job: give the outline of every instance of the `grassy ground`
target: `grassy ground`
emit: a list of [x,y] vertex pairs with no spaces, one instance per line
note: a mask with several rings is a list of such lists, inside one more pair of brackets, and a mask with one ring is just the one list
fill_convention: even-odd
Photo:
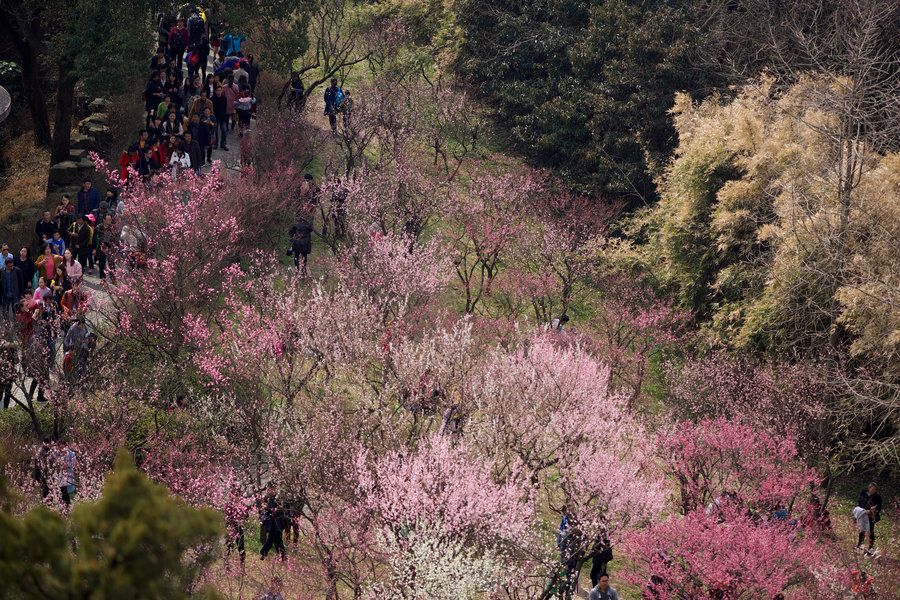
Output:
[[31,132],[26,132],[10,139],[0,150],[6,170],[0,174],[0,241],[8,242],[16,252],[20,246],[30,244],[31,240],[29,224],[33,226],[44,206],[46,195],[49,159],[49,151],[36,146]]
[[[859,473],[839,479],[836,483],[834,495],[828,506],[831,514],[832,525],[840,547],[846,551],[844,555],[847,570],[857,569],[866,571],[876,577],[876,585],[880,585],[893,587],[894,598],[900,596],[900,531],[897,518],[900,507],[900,486],[895,478],[885,478],[869,473]],[[871,480],[878,484],[883,503],[881,520],[876,525],[876,552],[874,558],[854,551],[857,540],[856,524],[851,515],[859,492],[867,486]]]

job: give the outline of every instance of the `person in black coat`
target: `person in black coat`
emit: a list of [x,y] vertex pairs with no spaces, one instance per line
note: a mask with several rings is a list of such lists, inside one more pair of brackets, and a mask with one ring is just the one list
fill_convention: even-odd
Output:
[[24,277],[22,271],[16,267],[14,259],[5,260],[4,268],[0,271],[0,306],[2,306],[2,315],[4,320],[10,321],[14,318],[15,312],[15,306],[25,291]]
[[190,157],[191,168],[198,176],[201,173],[200,168],[202,166],[204,157],[203,150],[200,145],[194,137],[191,131],[187,130],[184,134],[184,140],[183,144],[185,153]]
[[14,265],[22,272],[25,289],[24,294],[30,296],[32,292],[32,282],[36,269],[30,253],[30,248],[24,247],[20,250],[19,254],[14,257]]
[[[211,147],[211,142],[210,129],[207,124],[201,121],[201,114],[195,113],[191,116],[191,120],[187,127],[187,131],[191,133],[193,141],[197,142],[201,149],[201,153],[199,157],[200,162],[196,166],[203,166],[207,147]],[[191,157],[192,166],[195,166],[193,153]]]
[[613,557],[611,545],[609,540],[605,534],[597,536],[591,553],[592,565],[590,575],[592,588],[596,587],[602,574],[606,572],[608,563],[612,561]]
[[[857,501],[857,505],[865,510],[869,511],[870,539],[869,550],[873,549],[875,541],[875,523],[879,521],[882,502],[881,496],[877,493],[878,485],[872,481],[867,487],[860,492]],[[860,531],[858,545],[861,545],[865,534]]]
[[38,242],[38,247],[40,247],[52,238],[55,232],[59,231],[57,223],[51,217],[50,211],[44,211],[41,219],[36,223],[35,230]]
[[247,65],[245,69],[248,73],[248,82],[252,90],[255,92],[255,88],[259,77],[260,70],[258,66],[255,62],[255,58],[253,54],[248,54],[247,59]]
[[287,517],[284,508],[277,498],[277,488],[272,482],[268,486],[268,494],[265,501],[265,505],[262,511],[261,520],[262,527],[266,534],[266,540],[261,549],[261,560],[264,560],[270,550],[274,546],[284,560],[286,555],[286,551],[282,533],[285,528]]
[[307,275],[307,261],[308,255],[311,251],[311,236],[313,229],[310,219],[304,217],[297,219],[289,231],[290,243],[290,250],[289,254],[293,255],[296,268],[301,271],[301,275]]
[[160,75],[158,71],[153,71],[150,76],[150,79],[146,87],[145,94],[146,99],[145,104],[145,110],[147,111],[146,126],[149,130],[155,111],[159,104],[164,99],[162,82],[160,80]]

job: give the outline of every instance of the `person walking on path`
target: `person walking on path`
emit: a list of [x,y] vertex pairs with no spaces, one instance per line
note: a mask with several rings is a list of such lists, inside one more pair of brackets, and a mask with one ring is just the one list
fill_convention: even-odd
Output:
[[22,295],[29,295],[29,293],[33,287],[33,278],[36,272],[36,268],[30,254],[30,249],[27,247],[22,247],[19,253],[14,259],[15,266],[22,272],[25,286],[25,290]]
[[[854,517],[859,521],[859,532],[857,548],[862,546],[866,531],[869,535],[869,552],[873,550],[875,542],[875,525],[880,519],[882,500],[880,495],[877,491],[878,487],[876,483],[872,482],[860,492],[857,501],[857,505],[854,511]],[[865,514],[867,518],[867,528],[863,530],[862,514]],[[862,511],[857,511],[857,509],[862,509]]]
[[185,27],[184,20],[179,18],[177,22],[176,27],[171,30],[169,34],[168,41],[169,54],[171,58],[175,58],[177,69],[181,70],[184,53],[188,45],[189,37],[188,31]]
[[145,92],[146,102],[145,100],[146,120],[145,128],[149,129],[156,109],[160,102],[164,99],[162,82],[160,80],[160,76],[158,71],[152,71],[146,87]]
[[184,147],[190,162],[190,167],[194,172],[195,174],[200,175],[201,173],[200,169],[203,163],[203,151],[199,143],[193,138],[193,134],[189,130],[184,133]]
[[233,130],[236,122],[236,113],[235,100],[239,97],[240,93],[238,85],[234,83],[233,76],[229,75],[226,79],[226,83],[222,86],[223,95],[226,101],[226,109],[227,121],[231,122],[230,128]]
[[56,267],[62,263],[62,256],[53,255],[50,244],[46,244],[41,257],[35,264],[40,278],[43,278],[48,281],[54,278],[56,271]]
[[87,263],[90,250],[91,232],[86,220],[85,214],[79,214],[74,225],[70,241],[81,267],[84,268]]
[[[89,349],[88,337],[89,333],[86,325],[84,315],[78,314],[66,333],[63,345],[63,350],[71,355],[74,368],[76,374],[80,375],[84,373],[88,357]],[[67,294],[73,293],[71,289]]]
[[26,292],[24,277],[22,271],[15,266],[14,260],[7,260],[0,274],[0,300],[2,308],[2,317],[5,322],[12,323],[15,316],[15,307],[19,300]]
[[100,198],[99,191],[93,187],[90,178],[84,178],[82,188],[78,191],[77,198],[78,213],[85,214],[89,213],[96,209],[100,203]]
[[54,232],[58,230],[58,225],[56,221],[51,218],[51,214],[49,210],[45,210],[42,215],[42,218],[36,223],[35,232],[38,243],[38,248],[42,249],[44,245],[52,238]]
[[224,151],[228,151],[227,144],[228,120],[229,118],[227,108],[228,101],[224,93],[224,87],[217,87],[211,100],[213,105],[213,115],[217,124],[217,140],[213,147],[215,149],[221,148]]

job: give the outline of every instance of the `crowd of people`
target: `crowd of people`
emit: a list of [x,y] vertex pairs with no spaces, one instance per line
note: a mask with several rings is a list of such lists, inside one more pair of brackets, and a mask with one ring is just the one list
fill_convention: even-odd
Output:
[[[119,247],[115,221],[118,204],[117,190],[109,188],[104,201],[86,178],[74,204],[69,194],[63,194],[54,212],[45,211],[35,225],[35,242],[33,246],[22,246],[14,256],[5,242],[0,247],[0,281],[2,348],[5,360],[2,373],[2,407],[6,408],[14,401],[12,383],[20,371],[35,380],[38,403],[48,400],[46,393],[52,377],[69,377],[83,374],[96,337],[88,328],[85,316],[92,300],[84,277],[93,276],[96,268],[101,281],[112,275]],[[58,364],[60,346],[63,360]]]
[[[213,150],[229,151],[228,136],[237,129],[237,135],[241,138],[255,115],[257,102],[254,94],[260,71],[252,54],[244,55],[241,49],[245,37],[229,32],[227,23],[213,21],[211,11],[195,8],[188,15],[160,14],[157,21],[158,45],[155,55],[150,59],[148,81],[142,95],[146,114],[145,127],[141,129],[136,140],[121,153],[119,165],[121,185],[131,185],[133,176],[139,177],[144,184],[152,185],[155,176],[168,168],[175,178],[188,169],[199,175],[203,166],[212,162]],[[215,57],[210,67],[210,54]]]

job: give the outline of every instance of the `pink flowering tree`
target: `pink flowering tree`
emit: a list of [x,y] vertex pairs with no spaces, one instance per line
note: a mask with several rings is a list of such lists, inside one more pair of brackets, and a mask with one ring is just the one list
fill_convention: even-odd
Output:
[[642,397],[652,366],[666,357],[670,352],[682,348],[690,339],[689,325],[692,317],[689,312],[678,309],[669,301],[657,298],[653,290],[641,282],[629,281],[623,278],[613,276],[596,280],[593,284],[595,288],[588,301],[591,311],[589,326],[584,329],[584,336],[576,338],[610,368],[616,387],[626,393],[633,404]]
[[[374,459],[364,452],[358,459],[360,488],[366,505],[374,514],[378,525],[379,548],[392,570],[382,589],[391,597],[409,596],[438,598],[441,590],[463,587],[473,592],[494,593],[501,582],[514,579],[523,541],[529,539],[534,516],[530,488],[515,467],[498,481],[491,464],[469,450],[464,441],[454,442],[447,436],[433,435],[423,439],[416,450],[402,449]],[[430,569],[419,562],[423,560],[451,566],[450,572],[445,568]],[[504,564],[505,574],[502,578],[495,563]],[[493,569],[482,570],[486,561],[495,562]]]
[[453,263],[461,291],[464,297],[464,309],[466,313],[474,312],[482,300],[490,293],[494,282],[509,259],[515,245],[527,230],[522,211],[541,190],[539,182],[534,177],[506,175],[500,176],[487,175],[474,179],[466,195],[456,203],[451,222],[452,243],[454,248]]
[[591,279],[590,275],[597,266],[597,254],[602,248],[603,237],[619,207],[604,201],[576,195],[562,188],[560,184],[549,179],[541,183],[543,192],[534,196],[528,212],[532,225],[519,241],[520,260],[533,279],[539,281],[543,285],[529,285],[528,289],[536,320],[547,323],[558,314],[566,314],[573,301],[580,297]]
[[[628,407],[627,399],[610,392],[609,370],[581,349],[561,346],[548,337],[531,338],[518,352],[499,353],[469,383],[465,393],[469,395],[474,409],[465,430],[478,446],[502,470],[506,465],[521,464],[530,481],[540,489],[539,497],[546,503],[540,509],[558,515],[567,506],[578,531],[569,550],[571,558],[580,564],[590,553],[595,543],[604,536],[616,544],[631,528],[643,525],[660,513],[664,507],[666,492],[654,463],[654,441]],[[556,532],[545,531],[536,554],[546,566],[560,559],[555,550]]]
[[762,524],[744,515],[735,514],[723,522],[700,511],[694,511],[683,517],[671,517],[630,535],[623,543],[623,568],[616,574],[647,597],[674,600],[686,597],[711,600],[717,598],[774,598],[780,595],[787,600],[810,600],[840,596],[829,591],[833,584],[829,552],[818,540],[800,533],[788,525]]
[[819,477],[802,463],[792,438],[721,419],[693,423],[685,421],[676,424],[659,436],[660,451],[667,473],[678,485],[677,505],[683,515],[702,509],[715,501],[714,511],[738,511],[749,509],[764,514],[770,514],[791,503],[799,495],[810,490],[818,481]]
[[686,357],[680,360],[673,359],[665,364],[665,380],[670,400],[669,404],[675,419],[711,419],[722,418],[794,438],[802,454],[809,459],[826,452],[830,432],[826,422],[827,413],[828,389],[824,382],[822,365],[808,362],[791,363],[777,360],[756,360],[727,354],[719,350],[699,357]]

